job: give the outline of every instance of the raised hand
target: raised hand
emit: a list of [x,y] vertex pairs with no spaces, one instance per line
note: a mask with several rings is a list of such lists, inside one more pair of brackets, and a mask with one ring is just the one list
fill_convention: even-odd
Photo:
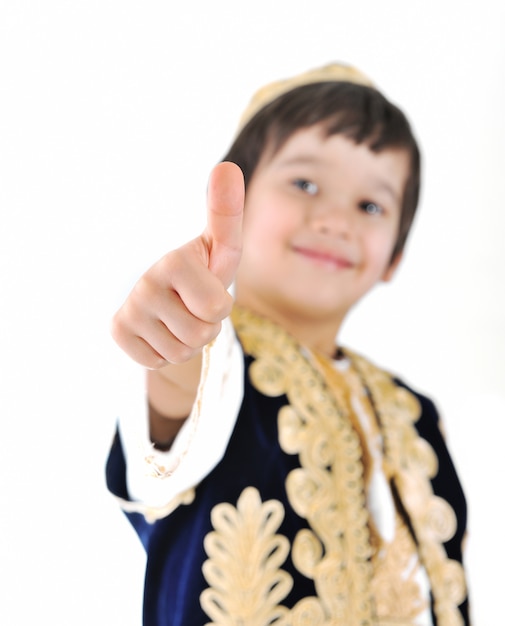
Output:
[[231,312],[232,298],[226,290],[232,282],[240,260],[242,219],[244,202],[244,182],[241,170],[234,163],[224,162],[216,166],[210,176],[208,190],[208,216],[207,225],[202,235],[164,256],[142,276],[123,305],[115,315],[112,324],[112,335],[121,348],[134,360],[150,369],[158,369],[170,363],[182,363],[192,358],[219,333],[222,320]]

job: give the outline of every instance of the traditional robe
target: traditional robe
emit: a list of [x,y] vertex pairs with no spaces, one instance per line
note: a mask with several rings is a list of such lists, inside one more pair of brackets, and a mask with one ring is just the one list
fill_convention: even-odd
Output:
[[[121,502],[148,554],[145,587],[144,622],[146,626],[199,626],[206,624],[257,626],[278,625],[426,625],[450,626],[469,623],[461,547],[466,525],[466,506],[461,487],[438,425],[438,414],[430,401],[359,356],[345,350],[335,362],[309,352],[277,326],[237,309],[232,320],[241,345],[232,352],[231,364],[242,358],[243,367],[225,369],[224,390],[237,369],[243,374],[238,413],[230,423],[229,435],[215,443],[222,451],[197,478],[192,478],[164,500],[158,493],[150,503],[133,498],[128,483],[125,451],[121,431],[116,435],[107,466],[108,486]],[[206,358],[198,398],[175,452],[165,457],[149,451],[143,457],[147,469],[142,479],[162,488],[184,472],[184,466],[199,445],[214,447],[212,436],[200,434],[212,412],[213,425],[219,425],[220,411],[230,412],[214,398],[205,398],[205,388],[210,384],[214,395],[218,386],[209,373],[213,358]]]

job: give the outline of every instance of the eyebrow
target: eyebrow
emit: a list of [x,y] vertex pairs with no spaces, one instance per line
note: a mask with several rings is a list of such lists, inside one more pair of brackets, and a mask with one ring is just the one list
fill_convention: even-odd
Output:
[[379,191],[383,191],[390,195],[393,200],[399,204],[401,204],[401,198],[393,187],[387,182],[383,180],[379,179],[373,183],[374,188]]
[[285,167],[295,165],[304,165],[306,164],[311,165],[321,163],[321,159],[320,159],[315,155],[299,155],[286,159],[288,160],[281,161],[280,166]]

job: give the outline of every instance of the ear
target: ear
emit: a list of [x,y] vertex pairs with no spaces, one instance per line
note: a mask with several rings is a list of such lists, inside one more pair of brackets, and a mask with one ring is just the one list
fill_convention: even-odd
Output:
[[392,261],[385,271],[382,277],[382,282],[387,282],[391,281],[403,257],[403,252],[399,252]]

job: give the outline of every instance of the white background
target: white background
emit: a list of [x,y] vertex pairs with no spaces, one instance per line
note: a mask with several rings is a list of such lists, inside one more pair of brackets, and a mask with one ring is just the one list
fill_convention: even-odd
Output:
[[144,558],[138,540],[104,489],[103,469],[120,399],[128,393],[125,359],[109,337],[109,319],[141,272],[168,249],[199,233],[205,218],[205,188],[209,169],[226,151],[240,114],[254,90],[266,82],[335,60],[349,61],[369,74],[383,91],[409,114],[422,146],[425,164],[423,199],[405,261],[394,283],[373,293],[344,327],[343,341],[397,372],[438,403],[470,504],[469,572],[476,624],[502,622],[503,542],[503,444],[505,412],[504,194],[505,4],[497,1],[335,0],[138,2],[98,0],[3,0],[0,6],[0,564],[0,623],[10,626],[33,624],[139,626]]

